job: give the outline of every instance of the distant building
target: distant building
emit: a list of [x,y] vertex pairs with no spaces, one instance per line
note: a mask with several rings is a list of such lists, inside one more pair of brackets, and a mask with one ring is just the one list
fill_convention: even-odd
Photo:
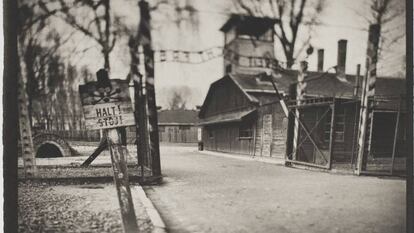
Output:
[[[293,111],[298,107],[300,119],[307,129],[307,134],[302,127],[298,135],[296,154],[293,153],[294,133],[288,131],[286,135],[288,147],[286,151],[287,160],[292,160],[295,164],[306,165],[327,169],[352,170],[356,168],[358,149],[358,136],[360,109],[360,91],[354,89],[362,83],[357,81],[355,75],[346,75],[344,80],[340,81],[333,72],[318,80],[307,82],[307,96],[298,106],[295,100],[289,101],[289,108]],[[364,171],[369,172],[403,172],[405,168],[405,160],[408,145],[406,124],[407,120],[407,112],[405,106],[405,80],[392,78],[377,78],[375,96],[371,99],[373,108],[372,119],[368,125],[365,147]],[[322,73],[314,72],[308,72],[308,78],[318,77]],[[294,117],[288,121],[294,122]],[[355,87],[354,83],[360,83]],[[308,132],[313,138],[309,138]]]
[[249,155],[275,157],[283,158],[284,148],[284,139],[287,120],[284,116],[275,94],[270,83],[261,81],[259,77],[255,78],[250,75],[234,74],[228,74],[211,85],[200,111],[199,115],[200,121],[199,125],[203,127],[202,141],[206,150],[236,153]]
[[285,129],[287,121],[284,117],[271,83],[261,80],[258,74],[267,70],[265,61],[274,61],[274,24],[279,21],[272,19],[238,15],[233,14],[227,22],[220,29],[224,34],[225,41],[224,50],[224,68],[225,76],[211,85],[200,111],[199,117],[202,128],[202,141],[206,150],[236,153],[259,156],[278,157],[283,158]]
[[[284,158],[286,151],[288,120],[283,112],[275,93],[270,83],[264,80],[258,75],[228,74],[212,84],[201,108],[199,115],[200,120],[199,124],[203,129],[202,139],[205,150],[280,158]],[[324,77],[307,84],[306,101],[302,104],[300,118],[308,128],[316,141],[318,148],[315,147],[305,133],[301,132],[299,137],[300,149],[295,160],[325,166],[328,161],[322,161],[321,152],[339,167],[349,167],[356,162],[356,143],[358,130],[359,110],[360,100],[354,96],[356,75],[345,75],[347,82],[340,81],[336,77],[337,73],[327,73]],[[403,102],[400,109],[400,96],[404,99],[405,87],[405,80],[392,78],[377,78],[374,117],[371,126],[373,130],[368,136],[370,141],[368,161],[368,167],[372,169],[389,169],[391,164],[386,158],[391,159],[392,153],[397,115],[400,115],[398,135],[396,140],[395,169],[403,169],[405,152],[407,144],[406,137],[405,120],[406,114]],[[288,100],[289,85],[294,82],[298,72],[292,70],[281,73],[275,79],[280,92]],[[335,125],[332,129],[334,142],[330,152],[332,111],[334,105]],[[308,78],[318,77],[324,73],[318,72],[308,72]],[[296,108],[295,101],[287,101],[292,109]]]
[[[202,128],[202,141],[206,150],[279,158],[283,158],[292,163],[328,169],[335,168],[354,169],[356,164],[358,128],[362,79],[359,75],[347,75],[345,69],[347,40],[338,41],[338,61],[335,73],[326,73],[323,69],[323,51],[319,50],[317,71],[306,72],[307,83],[304,100],[299,107],[295,100],[298,71],[279,69],[273,73],[273,78],[279,91],[291,110],[299,109],[299,117],[308,132],[301,128],[298,134],[296,153],[293,153],[293,137],[292,126],[295,119],[285,117],[276,94],[270,82],[262,78],[267,67],[250,67],[248,62],[253,62],[255,56],[274,58],[273,41],[267,34],[273,33],[273,26],[277,21],[259,18],[233,15],[221,29],[225,35],[225,55],[230,49],[233,56],[225,57],[224,66],[226,76],[211,84],[199,114],[199,124]],[[377,77],[375,97],[371,100],[374,105],[373,118],[369,125],[364,168],[366,172],[399,171],[404,170],[407,142],[405,98],[405,79],[398,79],[390,77]],[[241,55],[251,57],[247,62],[240,59]]]
[[159,136],[160,142],[179,143],[197,143],[197,132],[198,110],[159,110],[158,113],[158,124]]

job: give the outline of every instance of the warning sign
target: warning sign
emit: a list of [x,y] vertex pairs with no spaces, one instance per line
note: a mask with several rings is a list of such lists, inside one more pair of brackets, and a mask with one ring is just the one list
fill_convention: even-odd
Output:
[[86,123],[86,128],[91,130],[113,128],[125,126],[135,125],[133,110],[128,88],[128,82],[125,80],[114,79],[110,81],[110,85],[102,86],[102,84],[95,82],[90,82],[84,85],[79,85],[79,91],[81,98],[81,102],[83,107],[83,111]]

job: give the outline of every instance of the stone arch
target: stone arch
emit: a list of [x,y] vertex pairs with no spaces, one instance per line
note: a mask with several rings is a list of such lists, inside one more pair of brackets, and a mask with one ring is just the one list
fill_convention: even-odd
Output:
[[63,157],[64,150],[63,149],[61,146],[53,141],[43,141],[39,146],[36,151],[36,157],[39,158],[60,157]]
[[38,150],[42,147],[43,147],[48,144],[53,146],[57,148],[63,157],[73,156],[78,154],[68,143],[67,141],[58,135],[49,133],[43,133],[34,136],[33,140],[34,148],[37,156]]

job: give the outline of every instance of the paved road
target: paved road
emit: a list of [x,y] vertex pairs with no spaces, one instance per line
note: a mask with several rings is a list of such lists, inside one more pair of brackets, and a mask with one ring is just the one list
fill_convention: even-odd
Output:
[[283,167],[283,166],[251,161],[245,161],[202,154],[191,148],[169,147],[162,147],[162,170],[165,177],[165,185],[145,188],[147,193],[161,214],[170,232],[268,232],[291,233],[301,232],[335,233],[341,232],[348,233],[396,233],[405,232],[405,181],[397,179],[383,179],[372,177],[361,177],[323,173]]

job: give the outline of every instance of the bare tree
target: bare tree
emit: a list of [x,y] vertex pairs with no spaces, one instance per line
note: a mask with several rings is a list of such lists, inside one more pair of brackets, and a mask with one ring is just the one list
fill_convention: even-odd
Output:
[[358,15],[366,20],[368,24],[376,24],[380,25],[381,30],[380,39],[380,48],[379,55],[381,55],[381,51],[385,48],[389,47],[399,42],[405,38],[405,2],[401,0],[370,0],[365,2],[370,11],[367,15],[366,12],[361,12],[358,10],[354,10]]
[[172,110],[181,110],[186,109],[186,101],[182,96],[180,92],[176,91],[174,91],[172,97],[169,102],[169,109]]
[[[262,17],[268,17],[277,19],[281,22],[275,24],[275,35],[278,39],[283,49],[286,61],[286,68],[292,68],[296,58],[310,42],[311,38],[311,32],[314,26],[320,23],[318,18],[324,9],[325,4],[325,0],[234,0],[236,7],[241,10],[241,13],[246,13],[251,16]],[[308,30],[307,38],[302,43],[301,47],[297,49],[300,32],[305,29],[306,26]]]
[[170,22],[174,23],[175,26],[179,29],[183,28],[187,23],[191,27],[192,31],[197,32],[199,24],[199,18],[198,11],[193,4],[191,0],[186,0],[182,1],[178,0],[157,0],[159,1],[150,2],[151,6],[150,7],[150,11],[156,14],[161,14],[156,18],[164,18],[160,20],[160,25],[154,29],[159,29],[160,26],[170,26]]
[[401,0],[366,0],[361,2],[361,4],[357,9],[353,9],[357,15],[366,21],[367,25],[376,24],[380,26],[379,42],[378,55],[379,69],[381,73],[390,75],[391,74],[400,77],[404,77],[405,71],[405,49],[404,52],[400,49],[401,44],[405,44],[404,40],[406,35],[405,28],[405,1]]
[[80,70],[81,80],[83,80],[84,83],[86,83],[90,81],[92,81],[93,75],[91,71],[89,70],[87,66],[82,66]]
[[[59,10],[57,15],[69,25],[94,41],[100,46],[101,52],[104,58],[104,68],[110,70],[110,54],[113,50],[117,41],[121,35],[129,31],[127,27],[121,22],[121,18],[113,14],[111,10],[110,0],[99,0],[95,1],[91,0],[74,0],[70,1],[62,0],[58,0],[59,4]],[[40,1],[42,9],[46,12],[53,12],[51,4],[47,4],[42,1]]]
[[[46,70],[53,56],[57,54],[60,47],[69,39],[71,35],[64,39],[54,30],[47,27],[50,23],[50,17],[56,14],[59,10],[56,10],[45,12],[37,2],[33,3],[31,1],[19,0],[18,16],[19,25],[18,36],[19,60],[19,71],[22,79],[25,80],[25,87],[24,87],[28,97],[28,112],[30,123],[32,126],[33,110],[33,101],[37,100],[45,95],[47,83],[52,76],[48,76]],[[54,87],[49,86],[49,89]]]
[[80,129],[78,125],[82,117],[81,112],[81,105],[76,85],[77,83],[76,81],[78,76],[78,72],[76,68],[76,67],[71,64],[67,65],[66,77],[67,77],[65,80],[66,84],[65,85],[66,89],[68,110],[67,115],[68,113],[69,126],[69,130]]
[[192,91],[190,87],[183,85],[179,86],[175,86],[167,88],[166,88],[162,90],[165,94],[167,101],[168,108],[172,110],[182,110],[187,109],[187,100],[191,99],[192,93]]

